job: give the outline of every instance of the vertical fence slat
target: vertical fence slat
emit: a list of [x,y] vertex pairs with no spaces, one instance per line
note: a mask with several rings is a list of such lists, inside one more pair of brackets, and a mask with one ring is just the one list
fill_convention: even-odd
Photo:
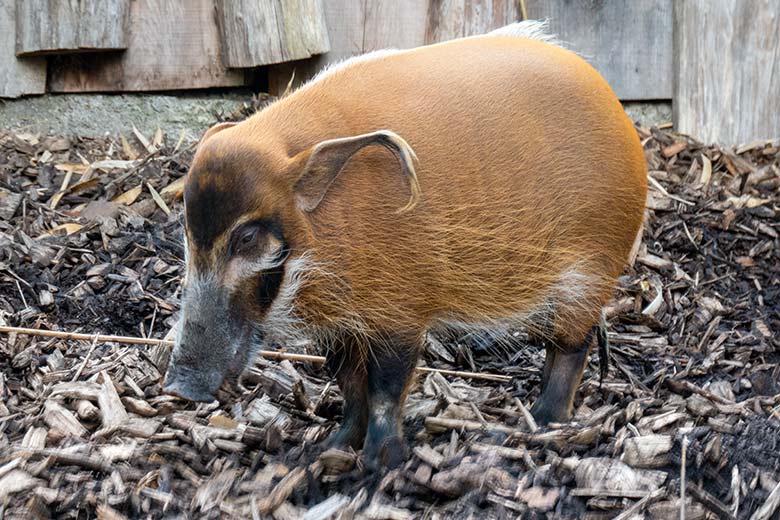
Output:
[[608,81],[620,99],[630,100],[670,99],[672,94],[672,0],[592,0],[584,1],[562,0],[526,0],[528,16],[533,19],[549,19],[552,32],[592,64]]
[[706,142],[737,143],[780,136],[780,0],[687,0],[675,2],[675,83],[673,112],[676,128]]
[[15,17],[16,8],[15,0],[0,0],[0,98],[11,98],[29,94],[39,94],[44,92],[46,84],[46,63],[44,58],[16,58]]
[[308,58],[329,50],[328,32],[326,27],[322,0],[275,0],[260,2],[253,0],[217,0],[216,5],[221,39],[227,67],[246,68]]

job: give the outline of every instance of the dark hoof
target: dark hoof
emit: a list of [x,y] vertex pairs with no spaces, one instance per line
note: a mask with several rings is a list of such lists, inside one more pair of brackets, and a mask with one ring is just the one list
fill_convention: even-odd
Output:
[[389,470],[399,468],[408,458],[408,449],[405,442],[399,437],[394,436],[385,438],[378,442],[368,442],[363,453],[366,464],[370,469],[379,470]]
[[571,419],[571,415],[567,410],[563,409],[559,406],[557,407],[548,405],[541,400],[537,400],[532,407],[530,411],[539,426],[545,426],[550,423],[562,423],[567,422]]

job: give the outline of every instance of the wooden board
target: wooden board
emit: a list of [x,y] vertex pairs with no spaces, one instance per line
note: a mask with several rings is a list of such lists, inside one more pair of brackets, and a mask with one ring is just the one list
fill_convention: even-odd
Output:
[[130,0],[88,0],[74,1],[40,0],[17,0],[16,25],[16,51],[18,56],[97,50],[118,50],[127,48],[127,25]]
[[245,84],[243,71],[228,70],[223,61],[213,0],[135,0],[131,2],[128,49],[120,53],[85,54],[51,57],[49,88],[53,92],[137,91],[190,89],[214,87],[239,86]]
[[492,30],[522,19],[519,4],[516,0],[495,0],[486,2],[471,0],[440,0],[429,2],[425,38],[425,43],[431,43],[478,34],[483,34]]
[[246,68],[307,58],[330,50],[322,0],[273,0],[261,2],[254,0],[217,0],[217,16],[227,67]]
[[672,0],[526,0],[527,13],[530,19],[549,19],[551,31],[587,60],[604,76],[620,99],[631,100],[668,99],[672,97]]
[[776,138],[780,136],[780,17],[780,0],[688,0],[684,2],[675,2],[675,65],[676,79],[673,110],[675,125],[678,130],[709,143],[737,144],[765,138]]
[[363,53],[364,25],[367,0],[328,0],[325,4],[325,15],[330,44],[330,51],[322,56],[315,57],[312,61],[321,67],[332,62]]
[[370,0],[366,2],[363,22],[363,41],[362,52],[391,48],[411,48],[425,44],[425,34],[427,22],[428,2],[419,0]]
[[480,34],[516,21],[518,17],[516,2],[512,0],[325,0],[325,15],[331,49],[328,53],[305,60],[272,66],[268,71],[269,91],[277,95],[285,90],[294,70],[297,84],[310,78],[323,67],[349,57],[384,48],[409,48],[472,34]]
[[44,58],[17,58],[15,53],[16,43],[15,15],[16,11],[15,0],[0,0],[0,97],[11,98],[29,94],[40,94],[45,92],[46,84],[46,63]]
[[276,96],[283,93],[293,77],[293,84],[297,85],[312,77],[321,69],[330,64],[363,52],[364,22],[365,17],[364,12],[365,0],[326,0],[325,5],[325,20],[329,38],[330,48],[329,52],[308,59],[279,64],[268,67],[268,91]]

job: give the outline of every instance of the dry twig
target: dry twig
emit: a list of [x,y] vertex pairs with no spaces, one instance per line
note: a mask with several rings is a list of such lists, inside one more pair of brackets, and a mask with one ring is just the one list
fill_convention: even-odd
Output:
[[[93,340],[93,350],[95,342],[109,342],[142,345],[161,345],[170,347],[174,345],[174,341],[149,338],[95,334],[89,334],[4,326],[0,326],[0,333],[12,333],[69,340]],[[430,368],[431,367],[417,367],[417,371],[424,373],[437,373],[459,377],[499,382],[506,382],[511,381],[512,377],[504,375]],[[260,350],[257,355],[270,359],[297,361],[321,364],[327,360],[324,356],[311,355],[272,351]],[[76,376],[80,375],[89,358],[89,354],[77,371]]]

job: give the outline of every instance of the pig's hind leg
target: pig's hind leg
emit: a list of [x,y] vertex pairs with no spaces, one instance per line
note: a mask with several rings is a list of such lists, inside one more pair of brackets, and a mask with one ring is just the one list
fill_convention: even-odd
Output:
[[367,436],[364,447],[364,456],[369,464],[392,468],[400,465],[406,459],[406,449],[402,437],[402,412],[407,393],[412,381],[419,353],[421,340],[413,335],[404,336],[395,335],[374,346],[368,355],[367,363],[368,373],[369,415]]
[[543,425],[552,422],[564,422],[570,419],[572,411],[574,398],[582,376],[593,340],[593,332],[588,332],[582,342],[573,349],[563,347],[558,343],[549,344],[546,348],[546,356],[541,385],[541,393],[532,407],[531,412],[537,422]]
[[326,359],[326,366],[329,371],[336,379],[343,395],[343,419],[339,429],[333,432],[324,442],[324,447],[352,448],[359,449],[363,444],[365,438],[368,422],[367,372],[363,354],[355,340],[348,337],[340,340],[339,344],[327,350]]
[[552,312],[547,322],[550,327],[547,332],[546,358],[542,378],[541,393],[530,411],[540,424],[568,421],[571,417],[576,391],[581,381],[591,348],[601,334],[605,334],[601,310],[613,293],[614,281],[607,276],[585,274],[589,272],[603,273],[605,265],[595,265],[591,270],[568,271],[551,294]]
[[589,295],[588,299],[580,300],[573,305],[559,305],[556,311],[546,348],[546,357],[542,377],[540,395],[530,410],[539,424],[568,421],[571,417],[575,395],[588,360],[588,355],[600,332],[601,304],[610,295],[605,291]]

